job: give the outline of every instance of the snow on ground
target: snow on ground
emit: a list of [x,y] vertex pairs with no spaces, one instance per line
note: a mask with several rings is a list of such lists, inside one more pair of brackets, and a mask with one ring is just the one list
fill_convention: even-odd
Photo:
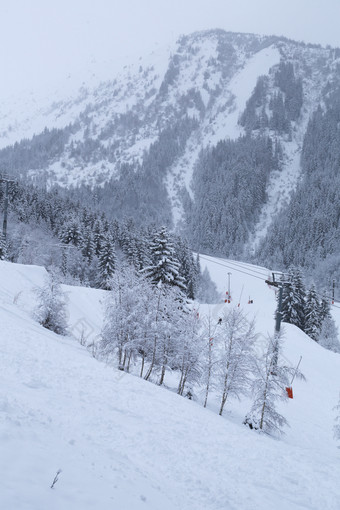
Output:
[[[41,327],[30,318],[33,301],[32,287],[42,284],[45,272],[42,268],[0,262],[0,451],[0,508],[5,510],[90,509],[138,509],[221,510],[313,509],[335,510],[339,508],[339,452],[332,438],[333,411],[340,385],[340,356],[323,349],[296,328],[286,325],[285,356],[294,363],[302,356],[301,368],[308,381],[293,383],[294,397],[282,409],[291,426],[281,441],[254,433],[241,424],[242,404],[228,405],[224,418],[205,408],[165,389],[118,371],[92,358],[89,352],[71,337],[59,337]],[[269,271],[248,264],[202,256],[200,265],[208,267],[221,292],[226,292],[227,272],[231,272],[232,305],[238,304],[256,318],[258,330],[264,334],[273,330],[274,291],[263,282]],[[70,323],[85,321],[97,335],[102,321],[102,303],[106,292],[74,287],[64,287],[69,299]],[[58,469],[62,470],[54,488],[49,488]],[[255,302],[248,306],[249,295]],[[202,305],[202,314],[209,307]]]
[[322,104],[322,92],[326,84],[325,79],[313,62],[312,55],[307,60],[312,69],[312,73],[309,77],[305,76],[303,81],[304,101],[299,121],[293,125],[292,136],[292,141],[281,140],[284,156],[283,164],[281,170],[272,172],[269,181],[267,189],[267,202],[262,209],[260,217],[248,244],[248,248],[250,252],[254,252],[265,235],[273,219],[283,207],[289,203],[292,192],[296,189],[301,173],[300,159],[302,150],[304,134],[306,133],[308,123],[312,115],[317,109],[318,105]]
[[[142,90],[136,90],[135,83],[130,84],[132,78],[134,83],[140,67],[144,69],[151,66],[154,74],[155,84],[160,82],[166,70],[170,53],[173,49],[174,43],[170,45],[161,46],[157,44],[149,55],[137,59],[135,55],[124,55],[119,59],[100,61],[91,60],[86,67],[73,68],[72,72],[60,77],[59,81],[51,81],[48,77],[32,90],[24,89],[0,98],[0,149],[26,138],[30,138],[35,134],[41,133],[46,128],[63,128],[69,124],[74,122],[87,105],[95,104],[106,99],[112,92],[112,80],[118,79],[124,97],[117,97],[113,107],[116,112],[125,112],[128,105],[136,102],[138,93]],[[102,119],[98,119],[98,123],[106,124],[109,112],[106,107]],[[131,88],[131,95],[125,93]]]
[[[219,75],[219,81],[213,85],[223,86],[223,92],[204,122],[200,134],[200,141],[195,133],[189,140],[184,155],[178,160],[168,174],[167,187],[172,203],[172,208],[175,225],[184,217],[180,198],[180,192],[183,187],[191,194],[190,185],[195,164],[201,149],[210,145],[215,145],[221,140],[228,138],[235,139],[244,133],[244,129],[238,124],[239,117],[245,108],[246,103],[255,87],[259,76],[268,74],[269,69],[280,62],[280,54],[277,48],[271,46],[260,51],[245,61],[243,66],[232,78],[229,83],[224,83]],[[212,48],[207,48],[207,57],[212,53]],[[195,81],[196,86],[201,85]]]
[[267,201],[263,207],[261,212],[260,217],[248,244],[249,249],[251,253],[255,252],[261,241],[265,236],[273,220],[282,208],[289,204],[292,192],[295,190],[301,173],[300,163],[301,151],[301,146],[294,142],[285,143],[285,160],[281,170],[272,171],[267,188]]
[[244,110],[248,99],[249,99],[256,85],[258,77],[262,75],[267,75],[271,67],[278,64],[280,60],[280,54],[277,48],[271,46],[256,53],[246,61],[243,68],[237,73],[233,77],[227,86],[230,96],[233,100],[232,105],[228,112],[222,111],[217,111],[213,122],[209,122],[209,128],[204,140],[204,145],[216,145],[218,141],[228,138],[235,139],[245,132],[242,127],[238,125],[238,121],[241,114]]

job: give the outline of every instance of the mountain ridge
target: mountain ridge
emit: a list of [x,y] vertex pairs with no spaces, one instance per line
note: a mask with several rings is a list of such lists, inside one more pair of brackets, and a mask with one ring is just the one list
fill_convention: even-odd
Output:
[[[325,110],[328,96],[340,83],[340,50],[292,41],[283,37],[233,33],[220,30],[209,30],[183,36],[177,41],[175,49],[145,63],[141,59],[133,68],[128,66],[119,78],[102,83],[94,89],[82,88],[75,99],[53,104],[48,117],[40,116],[36,123],[42,128],[35,136],[0,151],[0,171],[12,172],[37,184],[50,187],[56,184],[68,188],[81,188],[89,197],[93,188],[100,206],[112,217],[131,217],[138,222],[159,222],[171,224],[186,233],[194,248],[224,254],[226,249],[196,238],[197,222],[191,213],[199,203],[199,197],[192,191],[200,188],[204,197],[206,184],[201,180],[197,185],[197,169],[203,156],[221,140],[237,140],[241,137],[266,138],[272,142],[272,162],[264,170],[262,188],[250,222],[249,217],[239,217],[240,211],[229,211],[242,229],[232,255],[256,252],[274,219],[288,203],[302,176],[300,157],[309,119],[319,106]],[[249,165],[248,174],[256,167],[239,155],[235,145],[235,161],[226,152],[224,159],[230,162],[218,171],[225,174],[230,186],[237,190],[233,167]],[[231,199],[224,193],[211,221],[223,232],[230,228],[220,221],[221,209]],[[7,118],[3,117],[0,140],[4,144]],[[44,120],[48,118],[51,126],[43,132]],[[209,167],[206,171],[207,179],[215,170]],[[209,199],[220,192],[217,187]],[[14,127],[9,135],[14,140]]]

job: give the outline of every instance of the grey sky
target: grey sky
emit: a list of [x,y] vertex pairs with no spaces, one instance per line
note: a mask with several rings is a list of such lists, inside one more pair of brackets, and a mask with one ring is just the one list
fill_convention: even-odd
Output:
[[283,35],[298,40],[340,46],[340,0],[132,0],[0,0],[0,54],[1,70],[0,93],[32,86],[47,77],[51,80],[66,74],[75,68],[85,67],[90,60],[120,59],[126,55],[140,55],[150,51],[156,42],[161,45],[171,43],[181,34],[209,28],[220,28],[235,31]]

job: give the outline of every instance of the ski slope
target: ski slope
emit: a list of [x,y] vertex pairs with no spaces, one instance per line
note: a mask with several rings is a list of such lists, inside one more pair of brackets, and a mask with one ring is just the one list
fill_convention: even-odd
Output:
[[[337,402],[340,385],[340,356],[323,349],[293,326],[285,325],[285,357],[295,363],[302,354],[301,368],[308,382],[294,382],[294,398],[281,409],[291,425],[283,439],[277,440],[251,431],[241,424],[244,413],[250,407],[247,401],[227,405],[224,417],[216,415],[213,398],[210,410],[164,389],[100,363],[78,342],[80,329],[85,329],[91,338],[99,334],[103,315],[104,291],[64,286],[69,302],[70,337],[59,337],[44,329],[30,318],[34,299],[33,287],[42,284],[45,272],[43,268],[0,262],[0,508],[4,510],[89,510],[95,508],[102,510],[177,509],[181,510],[270,509],[287,510],[314,509],[335,510],[339,508],[339,451],[332,435],[334,416],[332,408]],[[256,315],[258,332],[265,334],[273,330],[274,292],[263,282],[268,270],[232,261],[202,256],[201,267],[207,266],[220,291],[225,293],[227,273],[231,271],[231,305],[201,305],[202,316],[209,311],[217,316],[225,306],[241,305],[250,316]],[[53,489],[49,488],[58,469],[62,470]],[[249,295],[254,303],[248,306]]]

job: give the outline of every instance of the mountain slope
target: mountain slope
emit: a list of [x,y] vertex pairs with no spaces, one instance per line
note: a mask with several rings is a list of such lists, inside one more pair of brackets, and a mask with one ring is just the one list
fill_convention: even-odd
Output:
[[[241,508],[268,509],[319,509],[336,510],[339,498],[339,467],[337,450],[332,437],[333,406],[340,386],[340,356],[323,349],[294,327],[286,327],[285,355],[294,362],[303,355],[302,368],[308,382],[294,382],[294,398],[282,410],[292,426],[281,441],[257,434],[241,425],[245,403],[231,405],[225,417],[221,418],[213,410],[208,410],[169,391],[108,367],[92,358],[86,350],[69,337],[61,338],[43,329],[30,318],[29,311],[34,302],[29,297],[33,286],[42,282],[45,270],[1,262],[0,318],[1,322],[1,387],[7,390],[1,394],[0,408],[1,474],[0,504],[2,508],[33,509],[57,508],[74,509],[125,507],[130,509],[155,508],[203,509]],[[232,287],[240,299],[242,308],[248,306],[243,298],[249,293],[254,299],[252,312],[259,315],[259,329],[264,333],[272,328],[273,292],[260,280],[236,271],[237,267],[251,274],[256,270],[264,274],[266,270],[252,266],[238,266],[231,261],[210,258],[207,262],[214,278],[221,283],[226,272],[225,264],[233,265]],[[74,308],[82,300],[87,319],[95,331],[104,292],[73,287],[69,295],[70,323],[77,319]],[[63,469],[53,490],[49,488],[58,469]],[[92,311],[85,304],[92,303]]]
[[[43,132],[45,126],[62,130],[53,134],[54,141],[64,137],[53,152],[47,149],[35,159],[20,146],[15,149],[18,156],[12,165],[13,156],[0,153],[0,169],[29,175],[38,182],[56,183],[66,186],[85,184],[103,184],[122,175],[125,169],[120,166],[129,163],[138,174],[138,163],[145,161],[145,156],[153,145],[158,149],[160,138],[169,128],[174,130],[174,134],[184,139],[178,153],[161,157],[162,176],[170,198],[175,223],[183,218],[182,190],[186,189],[191,195],[190,181],[201,148],[215,145],[219,140],[237,137],[247,131],[238,121],[252,95],[259,77],[266,76],[268,84],[266,96],[256,109],[264,108],[267,116],[271,117],[270,100],[285,89],[277,82],[276,75],[280,65],[293,65],[296,80],[301,80],[303,94],[300,114],[292,121],[290,135],[270,126],[263,131],[274,140],[279,140],[283,147],[283,167],[286,172],[284,182],[286,193],[278,193],[274,183],[283,180],[276,172],[269,187],[269,203],[276,201],[277,210],[295,186],[300,173],[294,154],[299,154],[306,125],[311,114],[324,101],[325,87],[339,79],[339,51],[291,41],[277,37],[264,37],[251,34],[237,34],[216,30],[183,36],[169,55],[169,50],[153,54],[133,65],[127,65],[121,73],[98,85],[84,84],[78,93],[45,106],[41,103],[26,118],[9,103],[2,106],[4,112],[0,121],[0,141],[2,147]],[[264,211],[259,229],[265,230],[269,214]],[[178,124],[186,118],[194,119],[196,124],[185,126]],[[44,145],[46,140],[37,138],[36,143]],[[148,159],[148,166],[155,164]]]

